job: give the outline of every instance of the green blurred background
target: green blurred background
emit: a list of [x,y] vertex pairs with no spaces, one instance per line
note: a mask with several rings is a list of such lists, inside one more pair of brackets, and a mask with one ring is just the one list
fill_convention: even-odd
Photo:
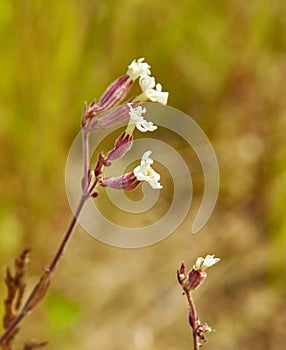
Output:
[[[286,341],[285,273],[286,223],[285,209],[286,187],[286,146],[284,132],[286,125],[285,75],[286,71],[286,1],[190,0],[175,1],[126,0],[112,1],[0,0],[1,49],[0,62],[0,150],[1,154],[0,253],[0,275],[3,280],[6,266],[13,264],[13,259],[27,245],[32,247],[32,255],[28,270],[28,291],[34,285],[44,266],[48,264],[71,218],[71,213],[66,197],[64,181],[65,161],[71,144],[80,127],[80,117],[84,101],[99,97],[111,81],[125,73],[128,64],[135,58],[144,57],[152,66],[152,72],[170,94],[169,104],[191,115],[206,132],[217,154],[221,175],[221,189],[215,212],[206,227],[197,235],[191,235],[192,214],[172,236],[160,243],[145,249],[124,250],[106,246],[78,228],[58,269],[47,298],[24,322],[17,340],[16,350],[27,340],[49,340],[48,349],[130,349],[134,350],[191,349],[192,338],[187,319],[187,307],[174,275],[182,260],[191,267],[197,256],[214,253],[223,260],[209,272],[209,278],[194,295],[200,317],[216,329],[204,349],[282,349]],[[4,299],[5,287],[2,281],[0,285],[0,298]],[[201,196],[196,194],[193,201],[199,203]]]

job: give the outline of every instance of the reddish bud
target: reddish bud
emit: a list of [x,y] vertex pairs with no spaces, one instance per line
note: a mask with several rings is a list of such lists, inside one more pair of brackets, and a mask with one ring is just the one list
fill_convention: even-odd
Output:
[[182,262],[181,266],[179,270],[177,270],[177,276],[178,282],[182,285],[186,279],[187,277],[187,270],[183,262]]
[[105,166],[109,166],[111,163],[107,161],[101,153],[100,152],[98,161],[94,170],[95,177],[97,177],[102,174],[103,169]]
[[132,190],[136,188],[140,183],[136,178],[133,173],[128,173],[123,175],[119,177],[106,177],[99,180],[99,184],[104,187],[108,187],[116,189],[125,190]]
[[130,119],[129,118],[129,113],[130,109],[128,105],[127,104],[123,104],[106,114],[102,117],[98,119],[93,119],[88,126],[89,131],[101,130],[116,124],[122,121]]
[[130,135],[123,132],[116,142],[116,143],[113,149],[109,152],[107,156],[107,160],[115,160],[120,158],[125,155],[126,152],[131,148],[133,141],[133,137]]
[[207,276],[207,274],[205,271],[201,270],[197,270],[193,268],[193,269],[189,271],[188,276],[188,277],[185,284],[186,288],[190,291],[191,290],[197,289],[202,283]]
[[92,119],[110,110],[121,102],[123,101],[130,89],[133,83],[130,79],[128,75],[119,78],[110,85],[100,99],[98,103],[93,102],[88,108],[86,113],[88,119]]

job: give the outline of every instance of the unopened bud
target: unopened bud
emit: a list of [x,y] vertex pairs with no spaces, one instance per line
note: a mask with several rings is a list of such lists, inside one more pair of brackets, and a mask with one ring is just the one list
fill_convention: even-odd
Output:
[[94,172],[95,176],[97,177],[101,175],[105,166],[110,166],[111,164],[111,163],[107,161],[101,153],[99,155],[98,161],[95,167]]
[[98,119],[97,118],[92,120],[91,121],[88,126],[89,131],[101,130],[119,123],[120,122],[124,121],[129,119],[129,106],[126,104],[122,104],[106,114],[102,117]]
[[104,187],[109,187],[114,189],[125,190],[132,190],[136,188],[140,183],[136,178],[133,173],[128,173],[118,177],[106,177],[99,180],[99,184]]
[[130,135],[123,132],[116,142],[116,143],[113,149],[108,153],[107,158],[109,160],[115,160],[120,158],[125,155],[126,152],[131,148],[133,141],[133,137]]
[[188,291],[194,290],[200,286],[203,282],[207,276],[207,274],[205,271],[201,270],[197,270],[193,268],[188,274],[188,277],[185,284],[186,287]]
[[129,80],[129,76],[127,75],[123,75],[125,76],[121,77],[111,84],[107,89],[100,99],[98,105],[99,110],[104,111],[109,110],[121,102],[126,96],[132,85],[132,81]]
[[182,286],[187,277],[187,270],[183,262],[182,262],[181,266],[179,270],[177,270],[177,277],[178,281]]
[[85,115],[87,116],[84,118],[91,120],[105,113],[113,108],[123,101],[130,89],[133,83],[133,81],[129,79],[129,75],[125,75],[119,78],[110,85],[105,92],[100,98],[98,103],[93,102],[86,110]]

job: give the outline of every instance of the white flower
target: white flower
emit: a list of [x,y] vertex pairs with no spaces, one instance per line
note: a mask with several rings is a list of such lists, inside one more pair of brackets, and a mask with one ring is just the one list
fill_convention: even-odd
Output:
[[215,255],[208,255],[204,258],[201,257],[197,258],[196,262],[194,266],[194,269],[197,270],[201,269],[204,270],[212,266],[220,261],[220,258],[215,258]]
[[[141,75],[139,80],[139,84],[143,92],[147,98],[153,102],[158,102],[164,105],[166,105],[168,100],[169,93],[167,92],[162,92],[162,87],[160,83],[156,84],[155,81],[154,77],[152,77],[145,75]],[[153,88],[156,86],[156,89]]]
[[[139,106],[135,108],[132,107],[132,103],[128,103],[127,105],[129,106],[130,110],[129,114],[130,116],[129,127],[130,125],[130,130],[132,130],[132,125],[134,128],[134,124],[138,130],[142,132],[153,131],[157,129],[157,126],[155,125],[150,121],[146,121],[142,115],[142,114],[146,113],[146,108],[141,108],[143,107]],[[127,128],[128,132],[129,130],[127,126]]]
[[139,80],[139,84],[143,92],[145,92],[147,90],[154,88],[156,84],[155,82],[155,78],[147,75],[141,75]]
[[160,174],[153,170],[151,166],[153,164],[153,160],[148,156],[150,156],[152,152],[148,151],[144,153],[142,157],[140,166],[137,166],[133,171],[134,174],[139,181],[147,181],[152,188],[155,189],[160,189],[164,187],[159,183],[160,178]]
[[164,105],[166,105],[168,101],[169,92],[162,92],[162,88],[161,84],[156,84],[156,91],[155,89],[151,89],[147,91],[145,91],[146,96],[153,102],[158,102]]
[[127,73],[126,74],[130,76],[130,77],[133,81],[137,79],[139,76],[143,75],[147,75],[147,76],[151,74],[150,67],[150,66],[147,62],[143,62],[144,60],[144,58],[140,58],[136,61],[137,60],[133,60],[131,64],[128,67]]

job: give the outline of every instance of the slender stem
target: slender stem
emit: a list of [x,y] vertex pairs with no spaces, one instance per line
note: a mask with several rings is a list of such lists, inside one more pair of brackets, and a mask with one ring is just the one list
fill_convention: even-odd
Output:
[[69,226],[62,242],[48,269],[50,275],[51,274],[53,273],[55,269],[57,264],[61,257],[68,241],[71,235],[76,224],[80,214],[86,201],[88,197],[89,196],[82,195],[79,204],[71,222]]
[[89,133],[88,129],[84,128],[82,128],[83,147],[83,171],[84,173],[82,183],[83,189],[83,193],[87,193],[88,189],[88,178],[89,160]]
[[[22,319],[31,311],[32,311],[45,295],[49,287],[51,279],[56,268],[75,227],[80,214],[86,201],[90,197],[89,186],[89,130],[83,126],[82,128],[83,146],[83,168],[82,191],[82,195],[79,204],[61,243],[54,256],[48,268],[46,268],[39,281],[34,287],[20,311],[8,326],[0,338],[0,346],[15,332]],[[92,186],[95,187],[96,183]]]
[[21,321],[38,303],[42,299],[46,293],[48,289],[51,278],[68,242],[74,229],[80,214],[86,201],[88,197],[87,195],[82,195],[81,199],[71,222],[59,247],[51,263],[44,273],[41,277],[39,281],[35,286],[29,296],[26,302],[19,313],[8,326],[5,331],[0,338],[0,345],[2,345],[7,338],[14,332]]
[[15,331],[16,331],[16,328],[22,319],[24,318],[25,314],[22,310],[21,310],[19,314],[16,316],[5,330],[5,331],[1,337],[0,340],[0,347],[3,343],[4,345],[4,341]]
[[198,338],[195,332],[193,332],[193,338],[194,346],[194,350],[198,350],[199,348]]
[[196,331],[198,320],[198,318],[193,300],[190,292],[189,290],[186,294],[189,306],[190,314],[189,313],[190,323],[193,330],[193,334],[194,350],[198,350],[199,349],[199,345],[198,338]]

